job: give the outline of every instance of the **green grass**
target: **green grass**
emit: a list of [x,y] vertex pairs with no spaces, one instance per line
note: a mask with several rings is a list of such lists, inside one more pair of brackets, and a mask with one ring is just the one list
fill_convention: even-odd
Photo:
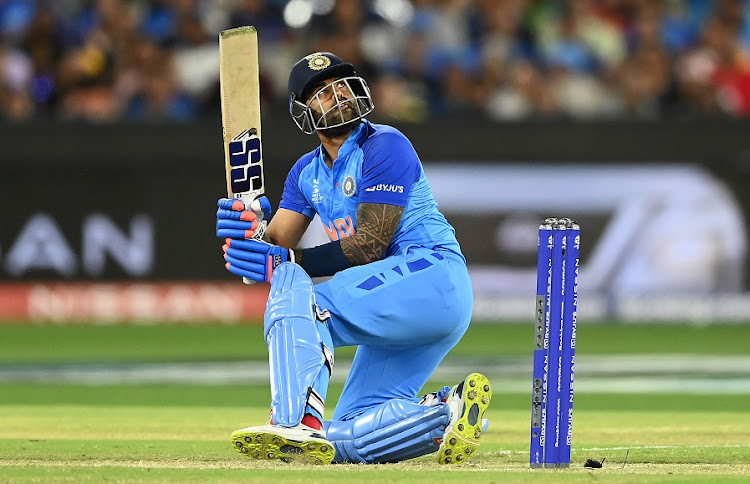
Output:
[[[111,362],[161,361],[209,361],[266,360],[266,349],[260,325],[244,325],[100,326],[58,326],[2,325],[0,329],[0,363],[33,362],[37,363],[106,361]],[[730,354],[750,354],[747,343],[750,339],[750,325],[716,326],[581,324],[578,328],[578,352],[582,354],[647,354],[651,353]],[[493,357],[529,355],[533,339],[533,328],[531,324],[508,324],[500,325],[476,324],[471,326],[462,340],[452,351],[448,357]],[[339,348],[337,358],[351,358],[353,348]]]
[[[571,469],[528,469],[529,394],[509,393],[498,386],[488,416],[492,423],[477,454],[463,468],[441,468],[428,456],[404,463],[374,466],[346,465],[319,467],[254,462],[234,452],[226,438],[235,428],[262,423],[267,419],[270,393],[267,385],[108,384],[102,385],[1,382],[0,387],[0,483],[194,482],[198,483],[283,482],[314,484],[319,482],[436,483],[560,483],[746,482],[750,471],[750,401],[747,394],[609,394],[577,392],[575,401],[573,460]],[[230,361],[267,359],[260,326],[38,326],[0,325],[0,364],[21,367],[25,364],[162,361]],[[578,354],[639,354],[645,359],[664,353],[706,355],[749,355],[750,326],[638,326],[581,324],[578,334]],[[484,359],[530,355],[531,326],[521,325],[474,325],[450,357]],[[583,469],[584,461],[606,458],[603,469]],[[331,384],[329,408],[333,408],[342,385]],[[351,357],[351,348],[336,352],[339,358]],[[431,381],[425,388],[437,387],[453,382]],[[627,451],[628,463],[621,469]]]
[[[109,385],[14,383],[0,383],[0,405],[21,406],[69,405],[138,406],[208,406],[218,408],[237,406],[239,401],[254,407],[267,407],[270,402],[270,390],[268,385],[197,385],[175,384],[131,384]],[[750,412],[750,401],[747,395],[655,394],[614,394],[577,392],[575,399],[576,411],[609,409],[613,411],[706,412],[717,410],[730,414],[737,412]],[[530,395],[503,392],[502,388],[496,388],[492,406],[510,410],[526,410],[530,403]],[[329,388],[330,401],[328,407],[332,409],[343,385],[332,383]],[[425,385],[426,389],[441,388],[447,381],[430,381]]]
[[[576,412],[573,460],[570,470],[528,470],[528,411],[520,407],[520,396],[500,396],[487,415],[493,423],[471,465],[449,469],[439,467],[429,456],[400,464],[375,466],[341,465],[325,468],[254,462],[233,451],[227,439],[230,430],[265,420],[268,408],[255,396],[266,388],[251,388],[243,405],[215,405],[214,387],[203,387],[204,406],[193,396],[193,405],[110,403],[107,389],[91,389],[84,395],[89,404],[4,404],[0,405],[0,464],[4,482],[206,482],[426,482],[586,482],[597,479],[606,482],[719,482],[745,479],[750,471],[750,422],[735,411],[698,411],[692,407],[724,408],[725,397],[713,397],[712,405],[693,403],[676,395],[680,410],[672,413],[663,402],[651,410],[623,410],[623,403],[614,399],[582,395]],[[141,396],[141,402],[156,401],[163,391],[155,386],[132,386],[125,389]],[[587,470],[582,467],[587,458],[606,459],[603,469]],[[168,390],[175,396],[195,390],[175,385]],[[627,450],[629,454],[625,468],[620,470]],[[653,397],[641,394],[640,399],[646,402]]]

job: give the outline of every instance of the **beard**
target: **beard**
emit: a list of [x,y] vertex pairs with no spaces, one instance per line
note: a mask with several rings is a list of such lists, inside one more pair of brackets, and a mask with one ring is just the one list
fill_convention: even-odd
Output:
[[318,131],[322,133],[326,136],[332,138],[337,138],[347,134],[354,130],[354,129],[359,123],[359,118],[346,122],[346,123],[336,127],[319,129]]
[[356,100],[350,100],[341,103],[335,108],[330,110],[325,116],[326,125],[339,125],[328,128],[318,128],[319,131],[323,132],[326,136],[337,137],[344,135],[353,130],[358,124],[361,117],[359,113],[353,106]]
[[347,101],[340,103],[337,107],[330,110],[325,116],[326,126],[337,125],[335,124],[346,123],[359,118],[359,114],[353,107],[354,100],[347,100]]

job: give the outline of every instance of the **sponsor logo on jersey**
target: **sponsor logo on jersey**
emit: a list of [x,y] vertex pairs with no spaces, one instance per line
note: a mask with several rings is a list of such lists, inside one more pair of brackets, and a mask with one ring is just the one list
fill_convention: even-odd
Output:
[[319,185],[319,181],[316,177],[314,180],[313,178],[313,188],[311,197],[313,204],[318,204],[323,201],[323,197],[320,191]]
[[346,177],[343,183],[342,188],[344,195],[348,197],[352,196],[355,192],[356,186],[353,176],[350,175]]
[[367,188],[366,187],[365,191],[370,192],[383,191],[387,192],[402,193],[404,192],[404,186],[400,185],[388,184],[378,184]]

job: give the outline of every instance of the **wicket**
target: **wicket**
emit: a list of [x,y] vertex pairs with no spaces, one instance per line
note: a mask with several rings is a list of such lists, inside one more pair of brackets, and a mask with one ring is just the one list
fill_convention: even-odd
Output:
[[530,463],[531,468],[548,467],[569,467],[571,459],[572,425],[578,288],[580,233],[579,226],[569,218],[547,218],[539,228],[539,238],[537,268],[537,281],[533,370]]

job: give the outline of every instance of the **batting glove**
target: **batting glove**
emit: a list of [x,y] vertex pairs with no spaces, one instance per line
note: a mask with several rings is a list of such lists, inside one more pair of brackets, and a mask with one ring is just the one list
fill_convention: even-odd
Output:
[[280,246],[257,240],[245,240],[228,238],[223,246],[227,269],[234,274],[259,282],[270,282],[274,269],[282,263],[287,262],[295,262],[294,252]]
[[242,201],[238,199],[234,199],[222,198],[218,200],[217,221],[216,232],[218,237],[224,238],[245,239],[253,239],[256,235],[260,236],[258,229],[262,221],[270,219],[272,212],[271,204],[267,197],[263,196],[254,200],[248,206]]

